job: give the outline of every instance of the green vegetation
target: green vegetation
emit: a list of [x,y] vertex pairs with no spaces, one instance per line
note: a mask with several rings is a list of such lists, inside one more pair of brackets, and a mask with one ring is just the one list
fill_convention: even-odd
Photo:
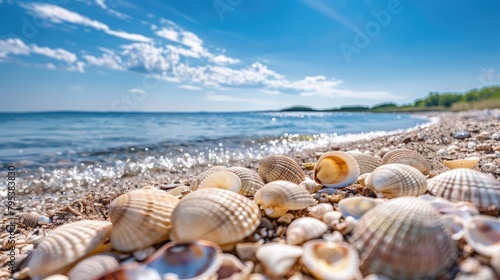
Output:
[[500,87],[495,86],[478,89],[474,89],[464,93],[444,93],[432,92],[425,98],[416,100],[413,104],[399,105],[391,102],[379,104],[372,107],[360,106],[346,106],[324,110],[316,110],[312,108],[303,106],[294,106],[281,111],[307,111],[352,112],[412,112],[435,111],[442,111],[447,110],[458,111],[475,109],[500,108]]

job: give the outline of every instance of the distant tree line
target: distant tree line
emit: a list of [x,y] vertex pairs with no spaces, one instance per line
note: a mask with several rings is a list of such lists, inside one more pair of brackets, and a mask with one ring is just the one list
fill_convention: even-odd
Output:
[[474,89],[469,91],[464,94],[458,93],[443,93],[431,92],[426,98],[414,101],[413,107],[430,107],[441,106],[446,108],[450,108],[453,104],[461,102],[470,102],[483,100],[488,99],[500,98],[500,87],[488,87],[480,89]]

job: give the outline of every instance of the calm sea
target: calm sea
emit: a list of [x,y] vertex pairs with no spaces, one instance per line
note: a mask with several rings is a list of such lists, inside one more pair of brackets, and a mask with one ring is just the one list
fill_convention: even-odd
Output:
[[284,153],[323,146],[357,139],[367,135],[378,135],[388,131],[410,128],[429,121],[422,117],[405,114],[336,113],[277,112],[273,113],[250,112],[234,113],[102,113],[80,112],[50,112],[46,113],[0,113],[0,165],[3,169],[8,165],[13,164],[28,169],[42,168],[46,170],[96,164],[111,168],[132,162],[146,166],[168,168],[211,163],[224,164],[229,158],[240,159],[251,157],[257,158],[272,153]]

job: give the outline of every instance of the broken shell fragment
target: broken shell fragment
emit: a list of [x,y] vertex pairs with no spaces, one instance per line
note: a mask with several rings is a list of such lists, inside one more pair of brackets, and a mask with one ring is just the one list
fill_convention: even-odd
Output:
[[471,218],[466,224],[465,235],[465,239],[470,246],[477,252],[483,255],[490,257],[499,252],[500,252],[500,219],[487,216],[479,215]]
[[336,188],[342,188],[353,184],[357,179],[360,174],[359,166],[355,159],[350,155],[344,152],[338,151],[324,153],[318,160],[315,166],[313,176],[314,181],[327,187]]
[[343,199],[338,203],[339,208],[342,215],[345,218],[350,216],[356,219],[360,219],[366,212],[379,204],[383,203],[383,200],[360,196],[354,196],[356,197],[351,197]]
[[254,263],[250,261],[243,263],[237,258],[233,255],[229,254],[222,254],[222,262],[220,267],[217,273],[218,280],[229,280],[246,279],[248,275],[253,271]]
[[478,164],[480,159],[477,157],[470,157],[468,158],[456,160],[447,160],[443,161],[443,164],[447,166],[448,168],[452,169],[463,168],[467,168],[472,169]]
[[420,171],[411,166],[400,164],[387,164],[379,167],[372,172],[365,181],[366,187],[367,187],[373,190],[380,196],[391,198],[403,196],[417,196],[423,194],[427,191],[427,179]]
[[301,217],[291,222],[287,229],[286,234],[286,243],[289,244],[296,245],[301,244],[312,239],[319,238],[328,230],[328,226],[322,221],[315,218],[309,217]]
[[271,155],[260,160],[258,164],[258,172],[261,177],[265,183],[269,183],[273,181],[282,180],[292,182],[296,184],[300,184],[305,178],[304,172],[297,162],[291,158],[287,156],[283,155]]
[[446,215],[441,215],[440,218],[447,227],[449,231],[451,234],[451,238],[454,240],[459,240],[464,236],[465,232],[464,226],[465,222],[461,217],[455,215],[449,214],[444,214]]
[[241,181],[239,177],[235,173],[228,171],[219,171],[209,176],[202,181],[197,189],[212,188],[216,188],[229,190],[234,192],[239,193],[241,189]]
[[425,175],[429,174],[431,168],[430,164],[427,159],[417,152],[413,150],[405,149],[396,149],[388,152],[383,156],[382,161],[383,165],[391,163],[396,163],[408,165],[413,167],[419,170]]
[[266,273],[267,274],[272,277],[282,277],[286,275],[294,265],[303,253],[303,249],[301,247],[297,246],[279,243],[268,243],[259,247],[256,252],[256,257],[263,266]]

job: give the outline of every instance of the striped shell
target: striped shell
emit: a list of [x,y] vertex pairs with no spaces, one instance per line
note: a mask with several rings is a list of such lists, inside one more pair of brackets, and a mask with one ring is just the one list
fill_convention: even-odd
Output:
[[500,252],[500,218],[496,218],[488,216],[480,215],[472,217],[466,224],[465,233],[465,239],[470,246],[477,252],[483,255],[490,257],[495,254]]
[[273,218],[277,218],[285,214],[289,210],[300,210],[318,204],[303,187],[287,181],[274,181],[267,184],[256,193],[254,198],[256,203],[262,206],[267,216]]
[[313,180],[308,177],[306,177],[304,181],[303,181],[298,185],[303,187],[311,194],[315,193],[322,189],[323,187],[322,185],[317,183]]
[[40,278],[59,273],[65,274],[76,262],[86,256],[104,251],[110,249],[106,242],[111,232],[111,223],[103,221],[84,220],[63,225],[50,232],[48,236],[43,239],[35,250],[29,263],[29,272],[32,278]]
[[387,164],[379,167],[372,172],[365,180],[365,185],[376,192],[380,196],[391,198],[402,196],[417,196],[423,194],[427,191],[427,179],[420,171],[411,166],[400,164]]
[[278,180],[283,180],[299,184],[305,179],[305,175],[303,171],[296,161],[289,157],[284,155],[271,155],[260,160],[258,164],[258,172],[261,177],[265,183],[267,183]]
[[241,187],[240,194],[247,196],[254,196],[257,191],[265,185],[262,179],[258,173],[250,169],[243,167],[229,167],[228,171],[232,172],[240,178],[241,182]]
[[477,207],[479,211],[484,211],[491,210],[491,207],[496,207],[496,209],[500,209],[500,182],[486,174],[475,170],[463,168],[453,169],[440,174],[428,180],[428,189],[431,194],[436,196],[441,197],[453,202],[466,201],[473,203]]
[[353,184],[357,179],[360,174],[359,166],[355,159],[350,155],[344,152],[338,151],[324,153],[317,161],[314,169],[313,178],[316,182],[328,187],[335,188],[342,188]]
[[310,240],[321,237],[328,229],[328,226],[322,221],[315,218],[309,217],[301,217],[291,222],[287,229],[286,234],[286,243],[293,245],[298,245]]
[[204,179],[199,185],[198,189],[209,188],[215,188],[226,189],[238,193],[241,191],[241,181],[239,177],[235,173],[227,171],[220,171],[213,174]]
[[103,254],[94,255],[83,260],[73,267],[68,274],[70,280],[75,280],[93,280],[99,277],[109,271],[116,269],[119,265],[117,256],[107,253]]
[[27,213],[20,213],[18,216],[20,223],[28,227],[34,228],[38,226],[39,225],[46,224],[50,223],[50,218],[47,217],[39,214],[35,212],[31,212]]
[[396,149],[388,152],[383,156],[382,161],[383,165],[391,163],[398,163],[412,166],[420,171],[425,175],[429,174],[431,168],[430,164],[427,159],[415,151],[407,149]]
[[370,173],[378,167],[382,165],[382,163],[380,159],[371,155],[366,154],[359,152],[346,152],[350,155],[355,159],[359,166],[360,171],[360,175],[367,173]]
[[190,186],[189,186],[192,191],[197,190],[201,182],[205,179],[211,175],[216,173],[220,171],[227,170],[227,168],[223,166],[214,166],[206,170],[197,176],[191,181]]
[[113,224],[110,238],[113,249],[122,252],[130,252],[142,249],[168,239],[171,226],[170,217],[174,208],[180,200],[162,191],[151,189],[143,189],[129,192],[118,197],[112,201],[109,210],[110,219]]
[[171,239],[177,242],[194,241],[192,240],[202,239],[211,241],[228,248],[238,241],[253,233],[260,223],[260,210],[257,204],[253,201],[241,195],[228,190],[208,188],[209,189],[201,189],[187,195],[182,199],[174,210],[171,217],[172,228]]
[[372,273],[378,273],[396,279],[423,278],[436,276],[450,267],[457,257],[456,246],[446,227],[439,218],[439,213],[429,204],[420,199],[412,197],[400,197],[380,204],[365,213],[355,228],[349,242],[355,246],[360,254],[360,268],[364,275]]
[[333,205],[329,203],[320,203],[320,204],[313,206],[309,209],[309,216],[313,217],[317,219],[321,220],[324,215],[325,214],[334,210]]

